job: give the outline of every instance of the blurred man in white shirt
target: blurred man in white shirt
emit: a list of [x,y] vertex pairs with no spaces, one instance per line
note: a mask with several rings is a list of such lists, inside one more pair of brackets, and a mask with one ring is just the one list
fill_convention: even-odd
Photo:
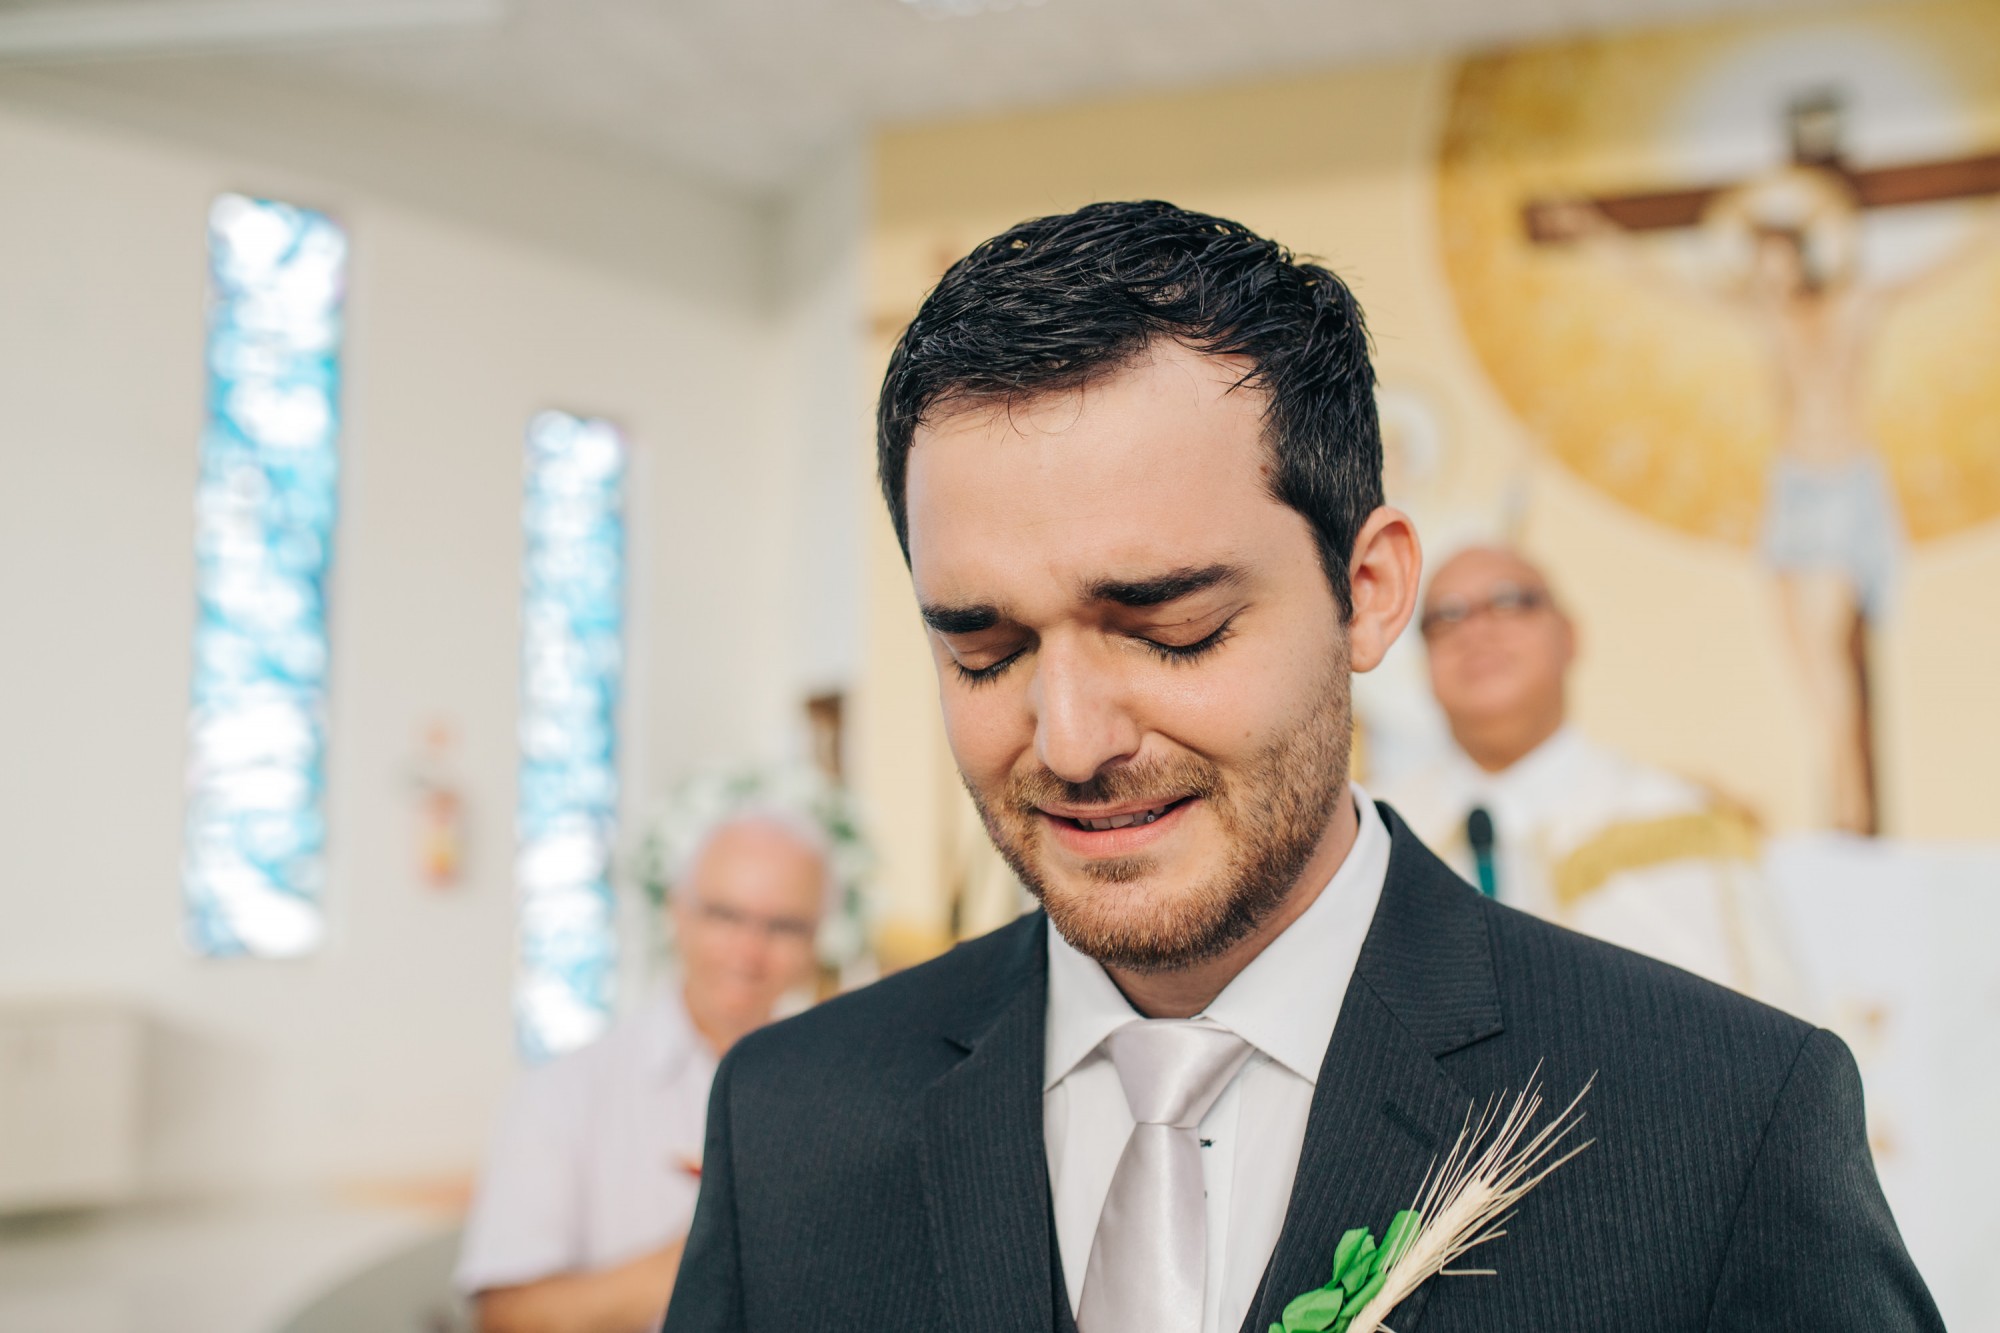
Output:
[[1475,546],[1445,560],[1429,583],[1420,619],[1434,693],[1449,722],[1456,749],[1428,767],[1386,786],[1383,795],[1435,851],[1469,880],[1511,905],[1666,961],[1771,1003],[1797,1008],[1800,998],[1772,916],[1751,826],[1694,784],[1593,743],[1566,720],[1566,677],[1576,652],[1576,632],[1541,571],[1514,550]]
[[783,997],[808,985],[814,973],[814,942],[828,895],[829,867],[825,842],[806,822],[750,812],[719,823],[696,853],[669,903],[681,966],[679,984],[662,986],[641,1009],[593,1045],[523,1075],[507,1106],[476,1197],[457,1276],[460,1288],[474,1296],[481,1333],[636,1333],[657,1327],[668,1302],[698,1192],[707,1102],[718,1059],[741,1037],[770,1020]]

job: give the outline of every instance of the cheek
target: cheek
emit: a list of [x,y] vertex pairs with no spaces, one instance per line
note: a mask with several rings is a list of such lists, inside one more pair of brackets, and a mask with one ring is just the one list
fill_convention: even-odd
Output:
[[981,787],[1002,781],[1013,769],[1020,755],[1033,746],[1033,720],[1019,693],[1023,687],[1016,678],[1005,678],[974,688],[949,680],[941,682],[941,708],[947,743],[961,773]]
[[1558,673],[1560,669],[1559,654],[1553,645],[1545,642],[1535,642],[1526,646],[1520,653],[1511,673],[1524,689],[1538,686],[1545,680]]
[[784,984],[788,986],[798,984],[808,979],[814,974],[817,962],[816,953],[811,945],[800,942],[781,945],[777,969]]
[[1269,684],[1250,684],[1240,670],[1206,672],[1203,679],[1179,678],[1170,673],[1155,683],[1146,696],[1149,729],[1162,733],[1179,745],[1203,754],[1223,756],[1257,742],[1272,725],[1267,711],[1277,697]]
[[1430,681],[1433,693],[1439,695],[1447,693],[1453,682],[1452,674],[1449,669],[1448,658],[1439,650],[1426,646],[1426,661],[1427,677]]
[[747,932],[714,923],[702,922],[693,933],[685,938],[684,951],[688,966],[715,980],[724,981],[755,965],[757,950],[755,937]]
[[1567,635],[1559,626],[1550,631],[1545,640],[1545,658],[1548,674],[1559,675],[1567,669],[1572,655],[1572,645]]
[[1470,668],[1471,655],[1459,644],[1435,653],[1432,662],[1432,677],[1435,690],[1441,696],[1449,696],[1462,693],[1473,684],[1474,674]]
[[715,943],[710,934],[699,927],[682,929],[679,939],[679,946],[684,965],[689,971],[705,975],[715,970]]
[[1335,667],[1327,654],[1337,652],[1337,644],[1306,644],[1295,640],[1262,644],[1238,641],[1234,655],[1225,650],[1210,665],[1158,668],[1148,690],[1148,724],[1182,746],[1219,759],[1259,751],[1268,746],[1279,733],[1301,725],[1305,711],[1322,703],[1326,679]]

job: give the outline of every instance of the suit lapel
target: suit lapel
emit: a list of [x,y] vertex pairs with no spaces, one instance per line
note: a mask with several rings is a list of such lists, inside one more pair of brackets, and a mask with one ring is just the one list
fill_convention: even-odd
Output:
[[[1284,1227],[1244,1326],[1245,1333],[1263,1333],[1292,1298],[1325,1282],[1338,1237],[1348,1228],[1366,1225],[1380,1236],[1396,1210],[1410,1206],[1429,1166],[1457,1137],[1473,1097],[1444,1071],[1438,1057],[1502,1031],[1490,944],[1477,895],[1442,866],[1387,807],[1380,807],[1392,837],[1391,861],[1383,893],[1342,1006],[1316,1088]],[[1420,1319],[1428,1285],[1398,1309],[1393,1321],[1397,1333],[1411,1333]]]
[[1046,958],[1043,920],[1038,914],[1017,925],[1012,958],[989,991],[971,999],[964,1014],[946,1017],[947,1036],[966,1056],[926,1091],[921,1112],[921,1166],[930,1228],[944,1296],[945,1322],[964,1333],[1009,1333],[1052,1326],[1051,1224],[1042,1106]]

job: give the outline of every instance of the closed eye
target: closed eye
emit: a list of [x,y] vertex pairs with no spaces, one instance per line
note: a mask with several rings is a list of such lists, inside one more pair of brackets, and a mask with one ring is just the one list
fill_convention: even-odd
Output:
[[1169,644],[1142,638],[1141,642],[1163,659],[1172,662],[1188,662],[1203,656],[1221,644],[1229,635],[1234,620],[1233,616],[1208,635],[1197,641],[1183,645]]
[[[1176,663],[1191,662],[1211,652],[1229,638],[1234,620],[1233,616],[1203,638],[1188,644],[1171,644],[1141,637],[1137,640],[1161,659]],[[961,680],[973,686],[995,680],[1024,655],[1029,649],[1025,646],[1005,657],[984,667],[970,668],[952,656],[952,665]]]
[[993,663],[983,667],[971,668],[966,666],[953,657],[952,664],[961,679],[969,684],[976,685],[994,680],[1023,655],[1028,650],[1024,647]]

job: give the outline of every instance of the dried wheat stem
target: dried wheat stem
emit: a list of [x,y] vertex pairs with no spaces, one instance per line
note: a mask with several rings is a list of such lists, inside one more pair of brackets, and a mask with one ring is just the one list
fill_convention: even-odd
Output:
[[[1469,1108],[1464,1126],[1442,1163],[1434,1162],[1419,1189],[1415,1206],[1421,1219],[1417,1234],[1386,1271],[1382,1287],[1350,1324],[1346,1333],[1376,1333],[1384,1327],[1383,1320],[1425,1280],[1448,1271],[1447,1266],[1473,1248],[1502,1236],[1515,1204],[1546,1177],[1595,1141],[1589,1139],[1555,1155],[1582,1119],[1576,1110],[1594,1083],[1595,1075],[1562,1111],[1538,1129],[1532,1128],[1542,1105],[1538,1064],[1534,1074],[1503,1114],[1499,1097]],[[1493,1270],[1449,1270],[1449,1275],[1491,1275]]]

